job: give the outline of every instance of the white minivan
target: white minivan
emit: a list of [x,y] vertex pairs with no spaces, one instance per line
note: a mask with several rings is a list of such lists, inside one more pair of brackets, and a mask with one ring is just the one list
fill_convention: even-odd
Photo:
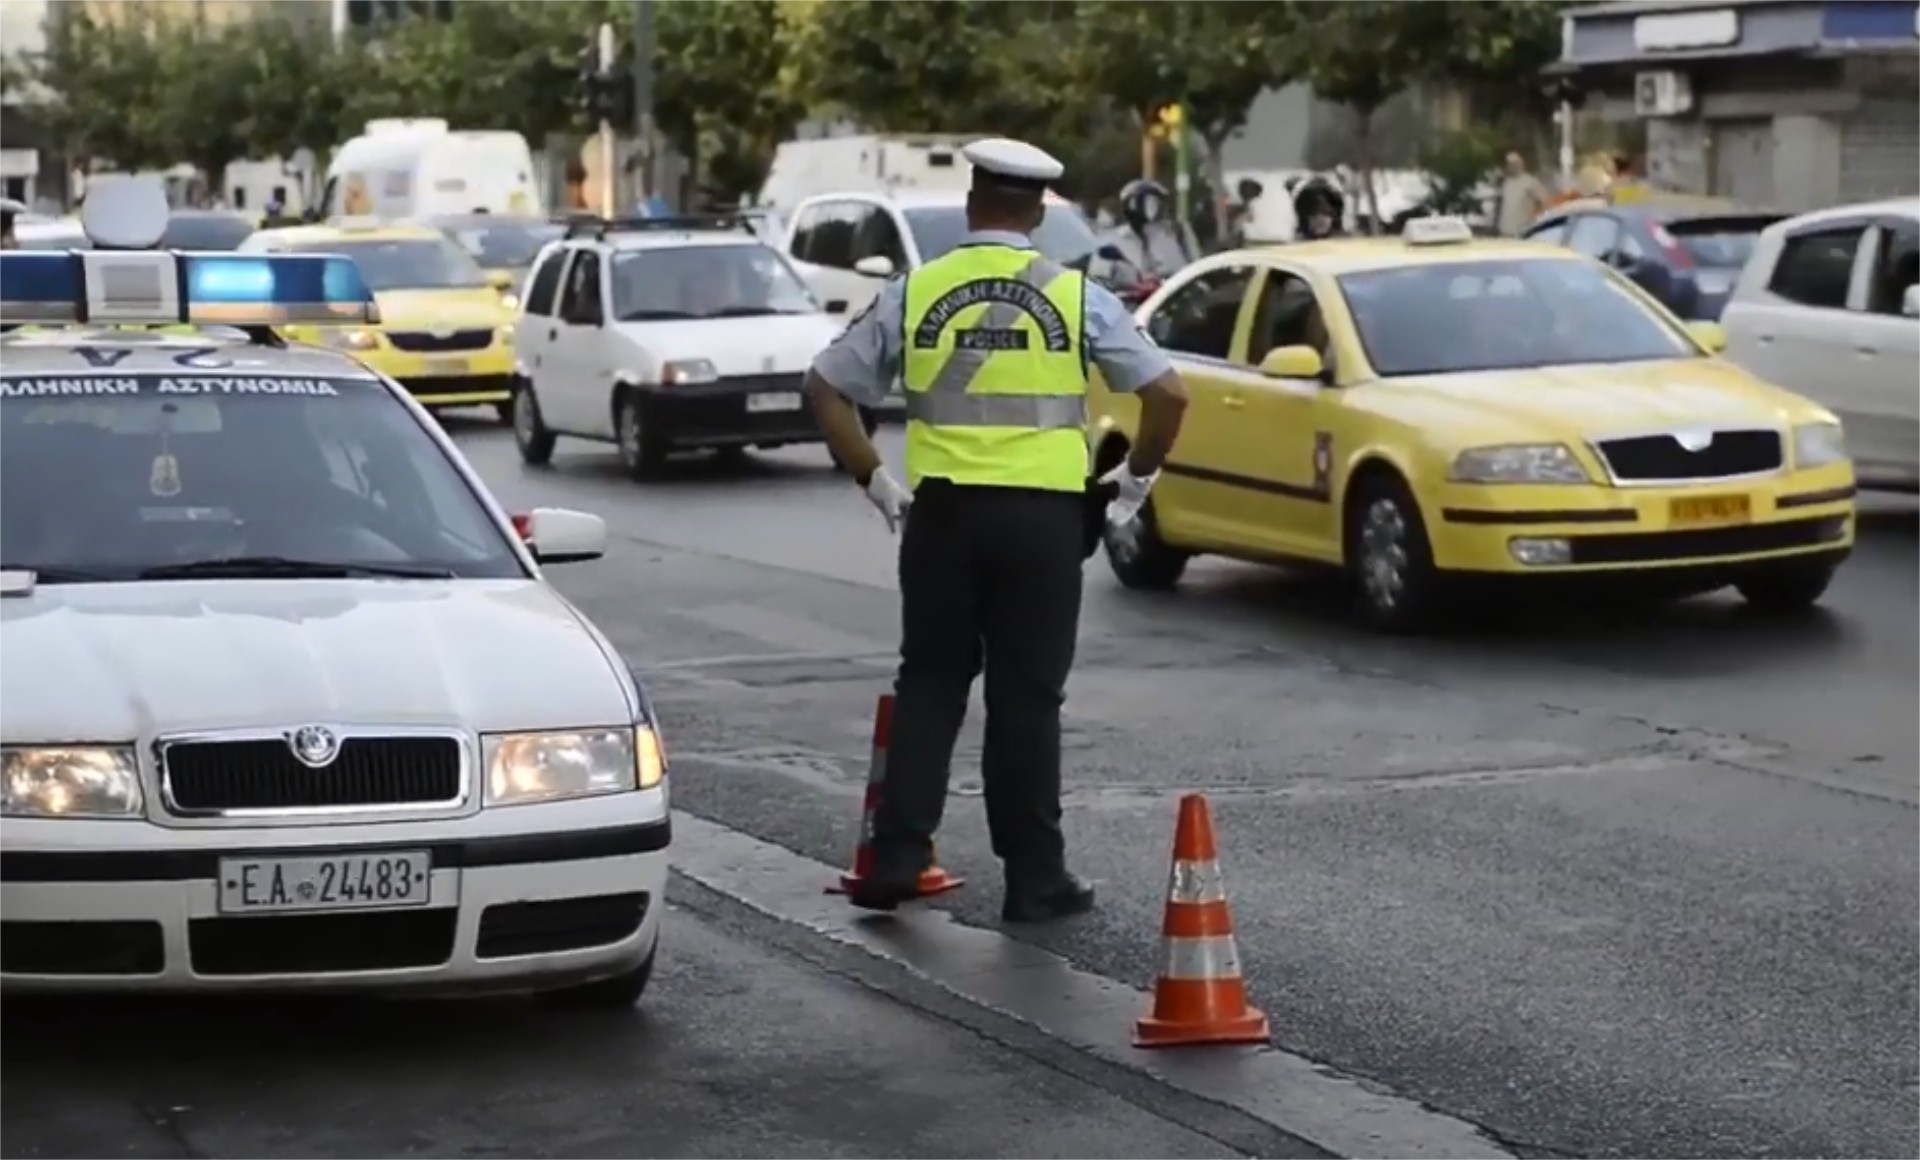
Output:
[[1920,287],[1920,197],[1822,209],[1777,223],[1762,231],[1721,319],[1728,335],[1727,357],[1762,378],[1823,403],[1842,420],[1862,486],[1912,490],[1920,485]]

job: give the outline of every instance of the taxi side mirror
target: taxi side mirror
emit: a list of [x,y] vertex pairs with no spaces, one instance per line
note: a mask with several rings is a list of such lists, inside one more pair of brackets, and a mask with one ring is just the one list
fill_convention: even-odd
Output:
[[1711,355],[1717,355],[1727,350],[1728,338],[1724,325],[1711,321],[1692,321],[1687,324],[1687,330],[1697,344]]
[[544,564],[570,563],[597,559],[604,555],[608,539],[607,526],[602,518],[585,512],[556,508],[535,508],[524,520],[516,519],[516,524],[536,560]]
[[1259,368],[1262,374],[1270,378],[1322,380],[1325,375],[1325,365],[1320,353],[1311,346],[1303,345],[1280,346],[1268,352],[1261,361]]

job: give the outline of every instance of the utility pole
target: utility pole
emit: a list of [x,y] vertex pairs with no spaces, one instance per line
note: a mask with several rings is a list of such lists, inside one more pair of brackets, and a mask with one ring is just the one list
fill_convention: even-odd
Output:
[[[601,160],[600,197],[602,216],[609,219],[619,216],[616,203],[616,167],[617,163],[614,125],[604,109],[599,121],[599,144]],[[600,79],[612,75],[616,65],[617,47],[615,30],[611,23],[601,23],[597,35],[597,62]]]
[[656,49],[655,0],[635,0],[633,11],[634,26],[633,107],[639,162],[636,173],[636,200],[646,200],[655,193],[654,134],[654,62]]

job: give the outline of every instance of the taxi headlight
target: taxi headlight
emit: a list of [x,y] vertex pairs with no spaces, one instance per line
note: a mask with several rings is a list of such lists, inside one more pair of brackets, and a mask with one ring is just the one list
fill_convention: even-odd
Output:
[[1475,448],[1460,452],[1453,463],[1449,478],[1452,482],[1473,483],[1586,483],[1591,481],[1590,475],[1568,446],[1561,444],[1534,444]]
[[661,381],[666,384],[685,384],[708,383],[717,381],[719,377],[717,369],[709,359],[685,359],[666,362],[662,369]]
[[136,761],[132,749],[95,746],[38,746],[0,748],[0,782],[4,785],[3,814],[9,817],[131,818],[143,814],[143,795]]
[[500,296],[501,304],[503,308],[509,311],[518,311],[520,300],[518,294],[512,291],[503,291]]
[[1842,427],[1839,423],[1819,422],[1800,425],[1794,429],[1794,460],[1796,468],[1805,469],[1847,462],[1849,458]]
[[375,332],[363,329],[345,329],[337,330],[321,328],[317,332],[319,343],[332,348],[349,351],[369,351],[377,348],[379,344],[378,338]]
[[666,773],[663,753],[656,734],[646,725],[629,728],[497,735],[485,738],[486,802],[489,806],[525,804],[647,789],[659,785]]

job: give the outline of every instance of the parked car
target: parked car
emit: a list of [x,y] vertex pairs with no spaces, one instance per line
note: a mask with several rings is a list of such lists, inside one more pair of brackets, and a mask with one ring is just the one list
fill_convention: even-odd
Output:
[[1728,337],[1727,357],[1756,375],[1821,402],[1842,419],[1863,486],[1913,490],[1920,486],[1920,288],[1920,197],[1825,209],[1779,222],[1763,232],[1741,274],[1723,318]]
[[1553,207],[1540,217],[1525,235],[1528,239],[1564,245],[1608,264],[1651,293],[1682,319],[1717,321],[1741,269],[1761,231],[1787,215],[1711,199],[1674,198],[1618,206],[1593,198]]

